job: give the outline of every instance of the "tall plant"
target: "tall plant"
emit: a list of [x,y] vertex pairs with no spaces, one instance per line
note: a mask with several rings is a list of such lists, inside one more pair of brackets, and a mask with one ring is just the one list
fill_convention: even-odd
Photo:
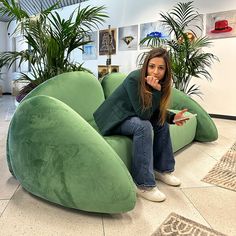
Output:
[[21,78],[30,82],[21,92],[26,93],[39,84],[52,77],[61,73],[76,70],[85,70],[82,65],[70,60],[71,53],[76,49],[82,50],[82,46],[90,42],[85,37],[92,31],[98,28],[100,23],[101,25],[108,16],[106,15],[104,6],[96,7],[88,6],[84,8],[79,7],[71,14],[67,20],[62,18],[56,11],[52,11],[58,6],[59,1],[47,9],[42,11],[35,16],[31,16],[21,8],[20,4],[14,0],[9,1],[5,0],[0,0],[3,6],[0,10],[1,14],[10,16],[10,20],[9,24],[14,20],[16,20],[17,25],[13,34],[17,34],[20,32],[24,37],[30,49],[19,51],[7,51],[0,54],[0,66],[7,65],[10,67],[16,60],[19,61],[19,66],[24,62],[29,62],[32,71],[29,75],[25,73],[21,73]]
[[205,78],[208,80],[213,80],[208,70],[214,60],[219,60],[216,56],[211,53],[204,52],[203,48],[209,47],[212,43],[208,37],[197,37],[196,33],[196,29],[202,30],[201,29],[198,24],[200,21],[200,16],[193,6],[193,1],[185,3],[179,3],[168,13],[160,13],[161,18],[161,22],[168,31],[171,39],[167,39],[159,37],[158,34],[150,34],[141,41],[140,44],[147,44],[148,46],[155,47],[159,46],[166,47],[169,52],[170,56],[173,74],[173,82],[175,87],[189,95],[196,95],[201,97],[201,92],[199,86],[195,84],[191,84],[192,77],[199,78]]

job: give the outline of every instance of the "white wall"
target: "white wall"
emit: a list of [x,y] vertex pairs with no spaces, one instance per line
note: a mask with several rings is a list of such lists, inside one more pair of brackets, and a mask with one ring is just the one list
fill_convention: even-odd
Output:
[[[236,116],[236,75],[235,71],[236,51],[236,37],[231,38],[217,39],[212,40],[212,47],[208,50],[217,56],[221,62],[215,62],[211,67],[210,72],[213,78],[213,81],[202,80],[200,79],[192,81],[198,84],[203,94],[203,100],[202,100],[195,96],[194,99],[198,102],[206,109],[208,113],[225,115]],[[82,4],[82,6],[92,5],[96,6],[105,5],[110,18],[107,20],[105,25],[100,27],[100,29],[105,29],[109,24],[113,27],[129,26],[129,25],[145,23],[155,21],[160,19],[159,12],[166,12],[172,9],[175,4],[180,1],[172,0],[173,1],[158,0],[160,1],[152,0],[128,0],[115,0],[111,1],[103,0],[90,0]],[[221,11],[236,10],[236,1],[234,0],[217,1],[211,0],[198,0],[193,2],[198,11],[203,14],[217,12]],[[112,56],[112,64],[120,66],[120,71],[127,73],[136,68],[136,57],[144,50],[138,50],[136,51],[117,51],[117,54]],[[85,62],[84,66],[87,67],[97,74],[97,65],[105,65],[106,61],[106,56],[99,56],[97,60],[89,60]],[[60,14],[66,17],[75,6],[69,6],[60,11]],[[79,61],[82,61],[82,56],[80,51],[76,57]]]
[[[7,23],[3,22],[0,22],[0,52],[2,52],[6,50],[7,46]],[[1,70],[1,74],[0,76],[1,80],[0,81],[0,86],[2,87],[3,91],[4,92],[9,89],[9,85],[8,83],[7,76],[6,72],[7,72],[5,67]]]
[[[236,49],[236,37],[233,38],[217,39],[212,40],[214,45],[208,50],[218,56],[220,63],[216,62],[209,71],[214,79],[210,82],[203,80],[195,80],[194,82],[201,86],[201,90],[204,94],[203,101],[195,97],[194,97],[209,113],[236,116],[236,77],[235,73]],[[169,1],[161,0],[138,0],[114,0],[110,1],[106,0],[90,0],[82,3],[82,7],[89,5],[98,6],[105,5],[107,8],[107,12],[110,17],[100,29],[106,29],[110,23],[113,28],[156,21],[160,19],[159,15],[160,11],[165,12],[170,11],[178,1],[174,0]],[[236,10],[236,1],[234,0],[217,1],[213,0],[198,0],[193,2],[198,11],[203,14],[231,10]],[[136,68],[136,57],[144,50],[138,50],[136,51],[117,51],[117,54],[112,56],[112,64],[120,66],[120,71],[127,73]],[[98,60],[91,60],[85,61],[84,66],[88,68],[97,74],[97,65],[105,65],[107,57],[105,56],[98,56]],[[73,5],[64,8],[58,11],[63,17],[67,18],[70,13],[79,5]],[[78,62],[83,62],[81,51],[77,50],[73,55]],[[182,0],[183,2],[187,2],[186,0]]]
[[6,38],[7,32],[7,23],[3,22],[0,22],[0,52],[4,51],[6,49],[7,43],[7,36]]

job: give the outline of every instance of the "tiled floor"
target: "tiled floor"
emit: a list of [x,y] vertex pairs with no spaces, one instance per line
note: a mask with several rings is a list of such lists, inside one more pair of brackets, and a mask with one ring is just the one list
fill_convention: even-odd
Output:
[[180,188],[169,187],[161,183],[158,183],[159,188],[167,195],[167,200],[162,203],[154,203],[138,198],[136,206],[132,211],[124,214],[113,214],[115,215],[89,213],[68,209],[51,204],[30,194],[20,187],[17,181],[8,172],[5,155],[5,146],[7,131],[11,114],[14,109],[14,98],[10,96],[0,97],[0,236],[7,236],[13,235],[40,236],[56,235],[65,236],[70,235],[75,236],[79,235],[124,236],[147,236],[151,235],[170,213],[174,212],[183,216],[191,219],[228,235],[236,236],[236,192],[221,188],[200,181],[236,140],[236,121],[214,119],[219,131],[219,139],[211,143],[194,143],[180,152],[176,153],[176,176],[182,179],[182,184]]

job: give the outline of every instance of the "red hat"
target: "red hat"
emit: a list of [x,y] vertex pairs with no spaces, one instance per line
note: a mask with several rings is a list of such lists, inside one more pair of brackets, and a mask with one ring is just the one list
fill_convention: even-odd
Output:
[[230,32],[232,29],[232,27],[228,26],[228,21],[226,20],[219,20],[221,21],[216,21],[215,24],[215,29],[210,31],[212,32],[210,33],[215,33]]

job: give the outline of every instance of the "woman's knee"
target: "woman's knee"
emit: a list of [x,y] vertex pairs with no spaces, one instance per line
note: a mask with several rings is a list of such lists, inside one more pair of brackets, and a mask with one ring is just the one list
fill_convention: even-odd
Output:
[[151,122],[148,120],[143,120],[137,117],[136,116],[135,123],[135,131],[138,132],[143,132],[150,133],[151,135],[153,128]]

